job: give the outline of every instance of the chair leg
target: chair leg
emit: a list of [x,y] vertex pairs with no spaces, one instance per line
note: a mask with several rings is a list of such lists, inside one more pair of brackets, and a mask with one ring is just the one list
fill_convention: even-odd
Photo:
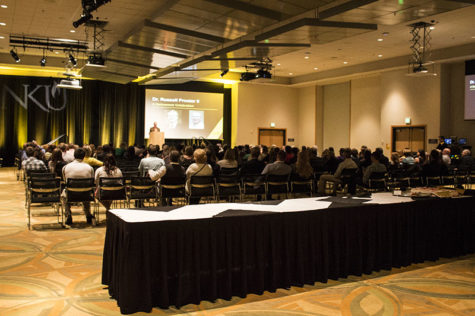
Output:
[[27,202],[27,206],[28,222],[28,229],[31,230],[31,211],[30,206],[31,208],[31,204],[28,200]]

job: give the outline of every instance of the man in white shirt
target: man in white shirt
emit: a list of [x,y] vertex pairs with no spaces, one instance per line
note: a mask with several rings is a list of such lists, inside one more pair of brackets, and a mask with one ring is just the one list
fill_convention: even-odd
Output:
[[[74,155],[75,160],[65,166],[62,171],[66,183],[68,178],[94,178],[94,171],[92,167],[88,164],[83,162],[85,156],[85,152],[83,148],[79,148],[75,150]],[[90,212],[90,202],[83,202],[83,209],[87,219],[87,223],[91,224],[94,217]],[[72,219],[70,207],[71,207],[70,203],[65,203],[65,210],[66,222],[67,226],[72,224]],[[63,197],[65,197],[66,192],[63,192]]]
[[159,149],[158,145],[150,145],[148,149],[148,154],[147,158],[143,158],[140,162],[139,167],[139,171],[141,176],[147,176],[149,170],[157,171],[161,168],[159,167],[165,166],[165,163],[163,159],[157,157],[158,155]]

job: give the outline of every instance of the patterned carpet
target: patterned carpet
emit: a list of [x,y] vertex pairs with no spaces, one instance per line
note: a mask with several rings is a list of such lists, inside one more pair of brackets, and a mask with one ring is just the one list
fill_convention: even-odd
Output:
[[[115,301],[109,298],[107,291],[101,283],[102,252],[105,232],[104,224],[94,227],[86,226],[84,216],[79,208],[73,209],[74,227],[62,230],[56,223],[56,219],[50,207],[36,207],[33,212],[33,229],[28,231],[24,199],[24,187],[22,182],[18,182],[13,169],[2,168],[0,172],[0,316],[19,315],[120,315]],[[199,305],[188,305],[180,309],[172,308],[167,310],[153,309],[152,315],[188,314],[193,315],[267,315],[271,316],[284,315],[475,315],[475,255],[465,257],[428,262],[390,271],[382,271],[360,277],[351,277],[300,288],[280,289],[274,293],[267,292],[262,295],[249,295],[245,298],[236,297],[229,301],[203,302]]]

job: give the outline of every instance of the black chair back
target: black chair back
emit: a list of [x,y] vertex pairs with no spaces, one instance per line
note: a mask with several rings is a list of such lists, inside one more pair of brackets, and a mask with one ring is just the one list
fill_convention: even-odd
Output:
[[346,168],[342,170],[340,177],[341,182],[343,187],[348,186],[348,191],[351,195],[356,193],[356,180],[358,173],[358,168]]
[[192,176],[190,177],[189,188],[189,196],[192,197],[215,197],[214,179],[213,176]]
[[159,192],[160,198],[183,197],[185,196],[185,190],[186,178],[185,176],[181,177],[171,177],[166,175],[160,179]]
[[265,194],[265,182],[261,181],[262,176],[259,174],[248,174],[242,178],[241,180],[243,193],[245,195],[261,195]]
[[135,199],[139,200],[148,199],[157,199],[157,187],[155,182],[148,177],[132,177],[130,180],[130,184],[128,185],[129,189],[129,199]]
[[88,202],[95,201],[94,194],[95,191],[94,178],[68,178],[66,182],[66,188],[65,186],[66,196],[67,202]]
[[268,175],[266,176],[266,180],[267,194],[286,194],[289,192],[289,188],[288,184],[289,182],[290,174],[288,175]]
[[98,199],[103,201],[110,200],[126,200],[126,192],[125,181],[123,177],[100,177],[99,182]]

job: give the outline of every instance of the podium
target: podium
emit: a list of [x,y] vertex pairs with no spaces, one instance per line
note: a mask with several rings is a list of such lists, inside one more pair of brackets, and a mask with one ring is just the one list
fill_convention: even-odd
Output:
[[150,133],[148,144],[149,145],[153,144],[154,145],[159,145],[161,148],[165,142],[164,133],[165,132],[153,131]]

